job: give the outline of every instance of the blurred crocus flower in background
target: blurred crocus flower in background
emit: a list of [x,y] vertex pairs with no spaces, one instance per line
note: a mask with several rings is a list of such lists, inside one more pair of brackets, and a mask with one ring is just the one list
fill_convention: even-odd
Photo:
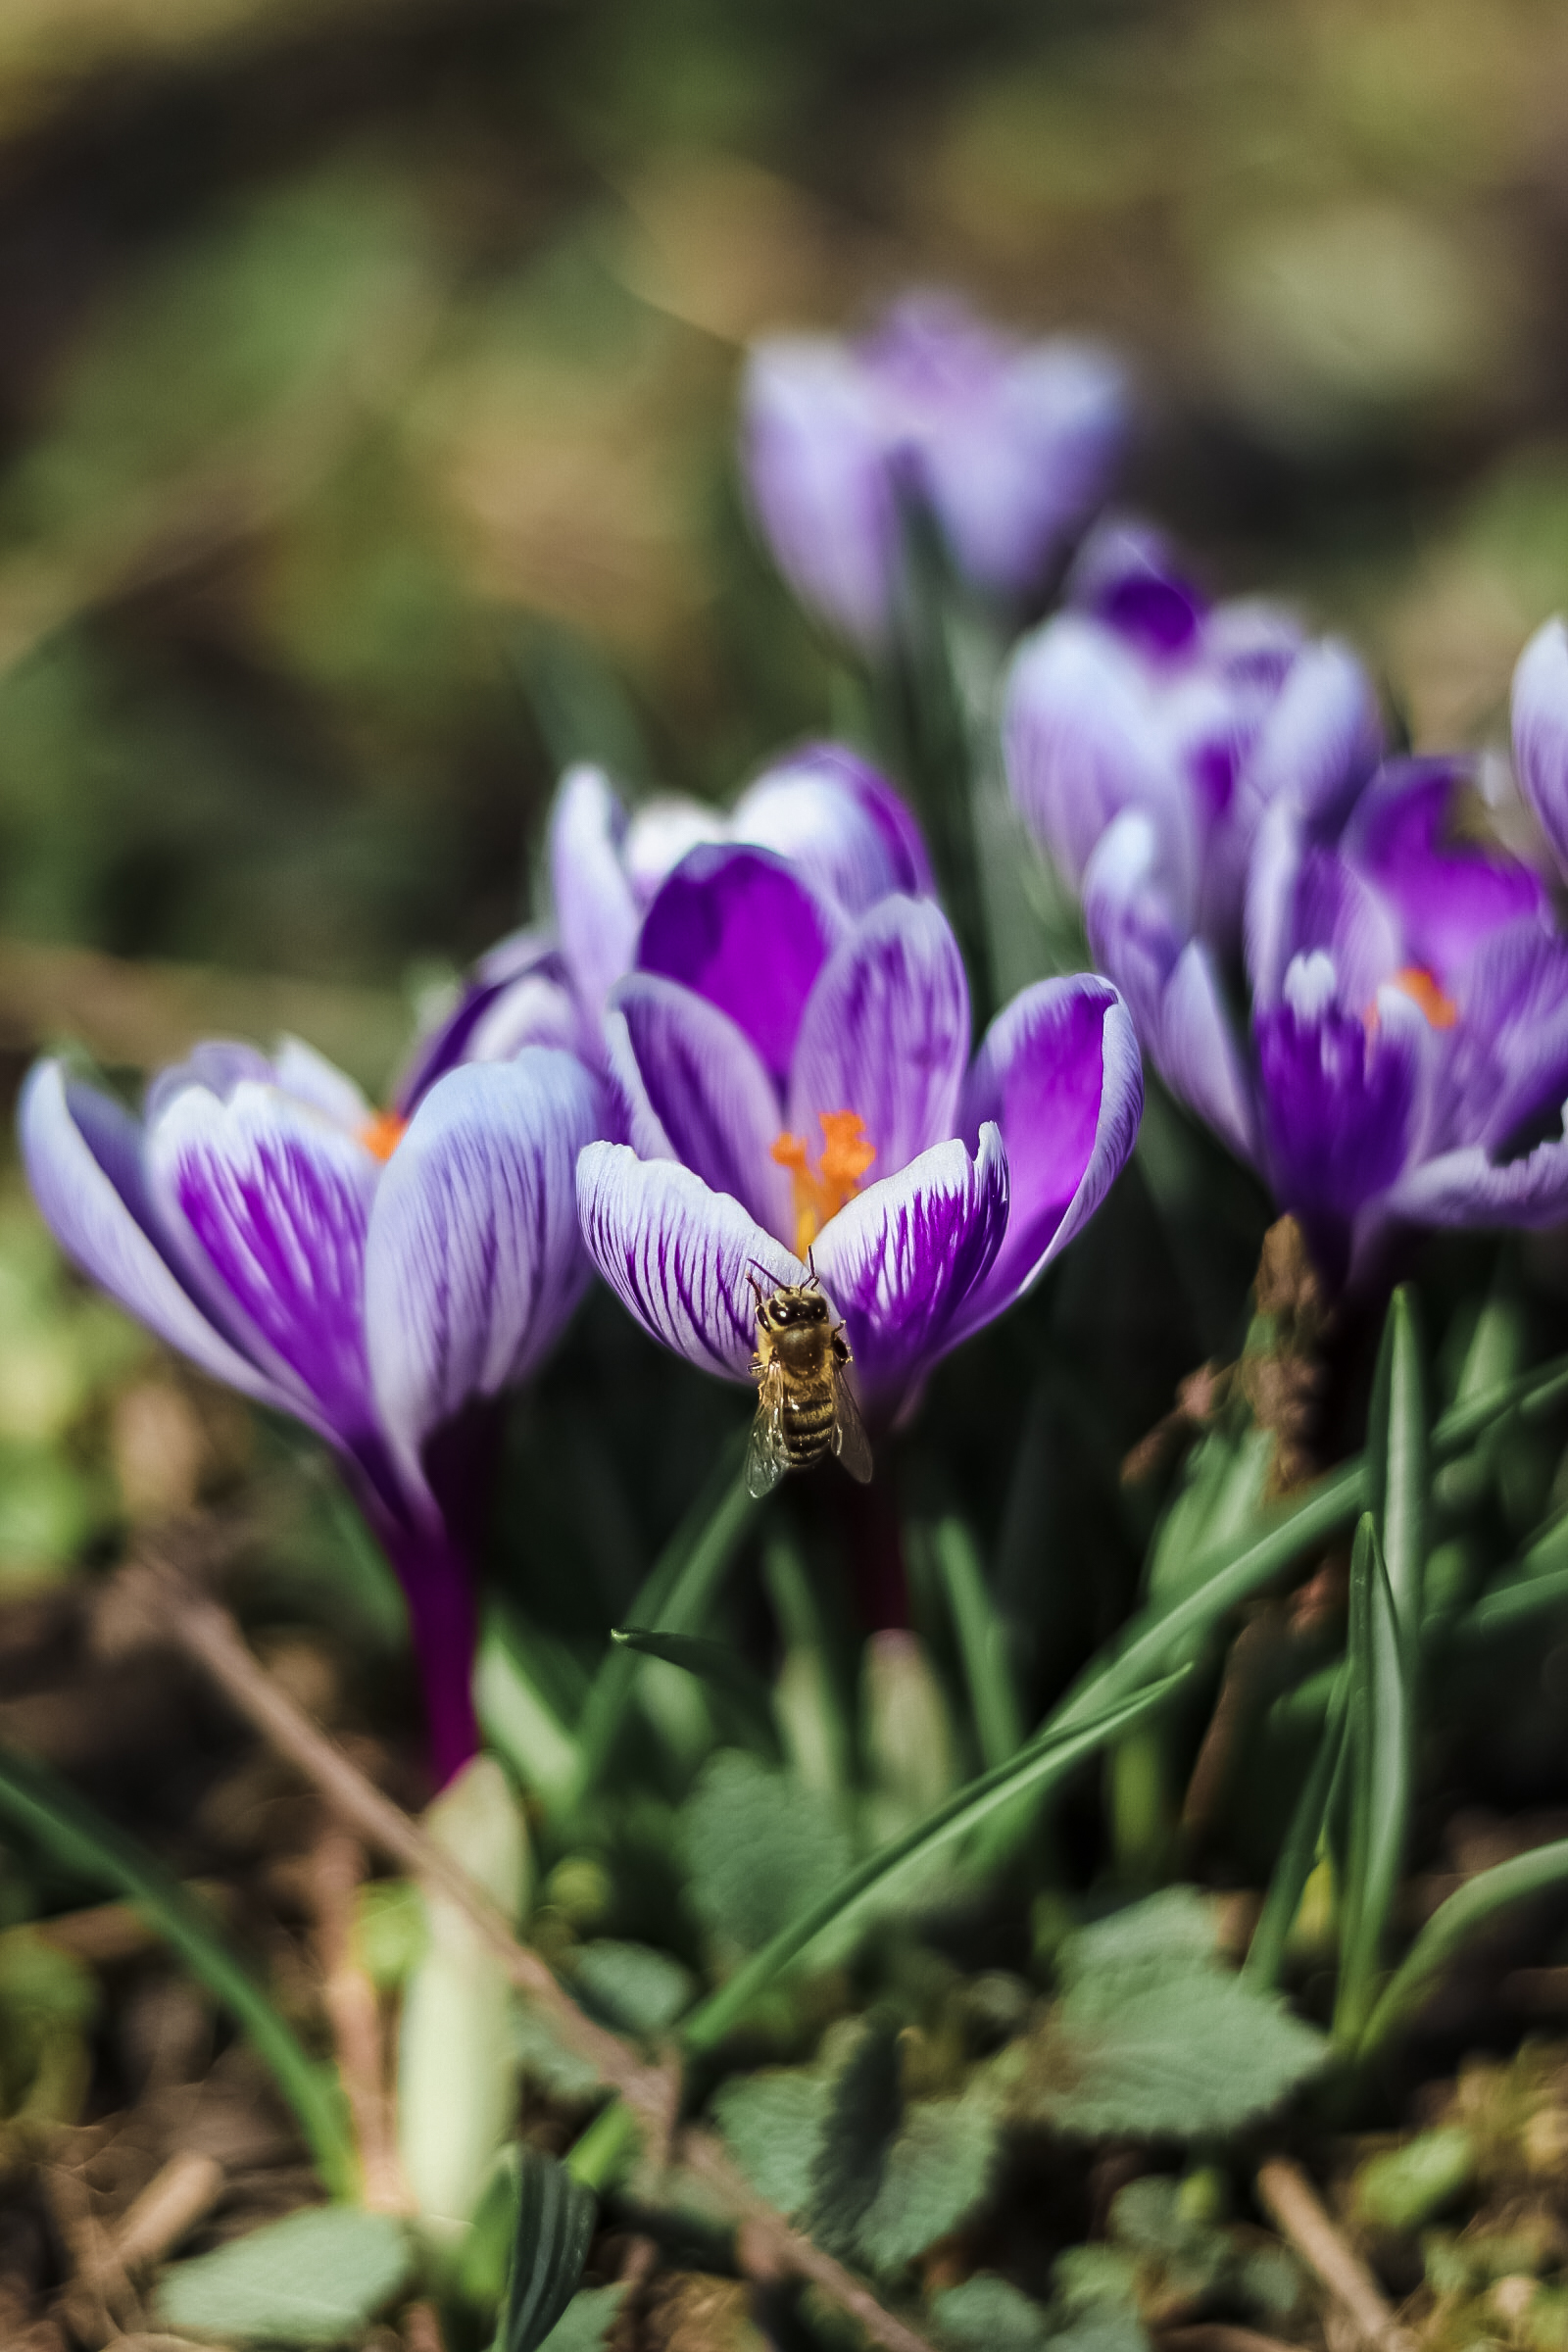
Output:
[[1568,1090],[1568,944],[1556,933],[1541,878],[1494,846],[1463,842],[1455,831],[1469,761],[1418,758],[1388,762],[1334,835],[1285,798],[1270,810],[1254,843],[1248,895],[1246,956],[1251,1014],[1247,1044],[1236,1035],[1210,948],[1192,936],[1179,891],[1167,883],[1160,831],[1146,810],[1128,808],[1103,837],[1084,880],[1085,912],[1094,955],[1124,990],[1140,1033],[1163,1076],[1269,1184],[1279,1203],[1299,1216],[1320,1270],[1332,1287],[1375,1279],[1389,1236],[1400,1226],[1542,1225],[1568,1215],[1568,1144],[1561,1139],[1561,1106]]
[[634,966],[643,920],[662,887],[683,859],[727,845],[747,845],[791,867],[826,905],[852,916],[891,894],[929,895],[933,879],[918,828],[898,794],[871,765],[842,745],[807,743],[757,776],[729,810],[687,797],[661,795],[629,814],[603,769],[582,763],[564,774],[550,817],[547,856],[554,922],[505,939],[475,965],[452,1008],[418,1045],[394,1099],[401,1110],[443,1071],[468,1060],[509,1059],[525,1043],[569,1047],[596,1067],[603,1063],[605,1011],[613,986]]
[[578,1230],[572,1177],[578,1151],[603,1129],[597,1081],[568,1054],[532,1047],[506,1064],[448,1071],[402,1115],[376,1112],[347,1076],[293,1040],[270,1059],[243,1044],[208,1043],[151,1083],[141,1121],[52,1058],[30,1072],[19,1113],[24,1159],[41,1212],[66,1252],[134,1316],[213,1377],[303,1423],[328,1444],[404,1587],[425,1697],[433,1761],[443,1782],[476,1749],[470,1684],[474,1642],[473,1547],[485,1506],[493,1400],[538,1366],[572,1311],[589,1273]]
[[1098,842],[1122,809],[1142,809],[1159,837],[1162,880],[1180,923],[1225,955],[1238,946],[1249,858],[1265,810],[1287,798],[1319,826],[1339,823],[1377,764],[1383,743],[1376,697],[1350,651],[1333,640],[1310,641],[1289,612],[1257,600],[1209,605],[1174,569],[1162,540],[1145,528],[1118,522],[1102,526],[1085,545],[1069,581],[1066,609],[1023,641],[1013,656],[1005,686],[1004,732],[1008,781],[1023,817],[1068,886],[1077,891]]
[[893,634],[901,590],[906,507],[918,504],[937,523],[956,568],[973,587],[1012,604],[1047,582],[1106,494],[1127,437],[1130,404],[1124,371],[1111,356],[1090,343],[1064,338],[1029,343],[986,324],[951,294],[906,295],[861,337],[779,336],[753,346],[743,388],[743,459],[752,504],[779,568],[803,603],[852,643],[874,652]]
[[643,920],[638,970],[614,989],[606,1027],[612,1092],[627,1143],[591,1145],[578,1163],[584,1241],[606,1280],[652,1335],[704,1369],[744,1383],[757,1341],[755,1285],[800,1284],[810,1262],[847,1332],[862,1400],[874,1422],[896,1417],[936,1358],[1019,1298],[1089,1219],[1128,1156],[1142,1109],[1137,1041],[1115,989],[1087,974],[1027,989],[993,1023],[971,1062],[969,991],[959,951],[937,905],[900,893],[853,913],[766,852],[723,845],[691,855],[666,881]]

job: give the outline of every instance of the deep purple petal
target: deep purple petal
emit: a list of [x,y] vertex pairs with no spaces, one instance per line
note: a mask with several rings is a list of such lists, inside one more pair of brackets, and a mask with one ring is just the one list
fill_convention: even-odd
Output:
[[273,1089],[244,1079],[224,1102],[201,1086],[187,1087],[149,1129],[146,1150],[150,1187],[161,1219],[192,1284],[254,1339],[256,1358],[318,1407],[322,1420],[348,1447],[367,1443],[373,1426],[364,1337],[363,1277],[366,1227],[380,1169],[372,1154],[331,1123]]
[[1266,1143],[1275,1195],[1283,1205],[1299,1213],[1310,1232],[1339,1225],[1398,1178],[1406,1160],[1417,1083],[1420,1013],[1390,990],[1379,1002],[1377,1023],[1371,1030],[1358,1009],[1348,1009],[1339,996],[1332,958],[1322,952],[1298,958],[1288,969],[1279,1004],[1254,1015]]
[[1102,523],[1085,541],[1070,573],[1066,592],[1073,608],[1102,622],[1146,658],[1163,661],[1193,653],[1208,607],[1198,591],[1175,571],[1168,544],[1155,529],[1118,516]]
[[1123,808],[1141,807],[1157,822],[1185,895],[1197,894],[1198,847],[1187,786],[1169,737],[1153,710],[1141,665],[1110,631],[1076,613],[1059,615],[1022,642],[1009,666],[1003,722],[1004,745],[1010,789],[1027,821],[1064,876],[1076,887],[1102,833]]
[[789,1124],[814,1157],[821,1142],[821,1114],[850,1110],[858,1115],[874,1151],[873,1181],[893,1174],[932,1145],[956,1134],[958,1095],[969,1054],[970,1005],[961,956],[947,920],[932,901],[889,898],[865,916],[824,966],[806,1008],[790,1083]]
[[871,648],[883,642],[891,622],[901,531],[877,404],[860,367],[844,347],[827,338],[784,337],[757,344],[749,358],[742,392],[744,464],[753,506],[780,570],[803,600],[852,641]]
[[535,1047],[505,1064],[471,1065],[448,1074],[425,1097],[388,1164],[375,1196],[365,1247],[365,1326],[370,1380],[386,1441],[413,1493],[418,1493],[427,1441],[475,1399],[492,1397],[526,1376],[558,1338],[589,1274],[577,1228],[574,1176],[577,1153],[600,1131],[601,1107],[595,1083],[573,1055]]
[[1392,761],[1360,799],[1345,839],[1346,852],[1397,910],[1402,930],[1400,963],[1425,968],[1446,987],[1452,984],[1490,933],[1528,916],[1546,919],[1546,893],[1539,877],[1501,853],[1444,848],[1442,834],[1462,770],[1457,762],[1434,760]]
[[588,1022],[596,1028],[612,986],[633,964],[640,916],[621,859],[627,818],[605,773],[595,766],[577,765],[563,777],[551,820],[549,846],[551,891],[562,954]]
[[747,1382],[757,1337],[755,1281],[776,1287],[804,1282],[808,1270],[730,1197],[711,1192],[695,1173],[670,1160],[640,1161],[628,1147],[594,1142],[578,1157],[577,1194],[583,1237],[593,1263],[625,1306],[653,1337],[706,1371]]
[[770,851],[790,863],[812,890],[836,902],[848,916],[859,915],[888,895],[931,896],[934,888],[929,862],[915,818],[890,783],[856,754],[834,743],[808,744],[765,771],[741,796],[732,814],[732,838]]
[[[778,1096],[751,1044],[730,1017],[685,987],[650,974],[635,974],[618,986],[610,1018],[610,1035],[623,1035],[631,1058],[629,1071],[617,1038],[612,1049],[612,1075],[620,1082],[626,1138],[646,1157],[676,1156],[715,1192],[733,1195],[761,1225],[779,1235],[789,1230],[790,1182],[786,1170],[771,1159],[770,1151],[783,1126]],[[648,1125],[643,1106],[658,1124]]]
[[781,1093],[787,1079],[807,999],[842,929],[841,919],[771,854],[745,847],[715,846],[692,851],[662,887],[645,918],[637,956],[638,968],[682,983],[728,1014],[751,1041]]
[[164,1247],[143,1173],[141,1130],[120,1105],[96,1090],[68,1081],[62,1064],[53,1060],[37,1063],[24,1084],[19,1107],[20,1142],[27,1177],[43,1218],[67,1255],[132,1315],[213,1377],[261,1402],[298,1412],[299,1400],[242,1353],[197,1301]]
[[1545,1140],[1525,1155],[1498,1164],[1479,1143],[1443,1153],[1412,1169],[1387,1197],[1388,1216],[1424,1226],[1460,1227],[1498,1225],[1537,1227],[1554,1225],[1568,1218],[1568,1139]]
[[1142,1068],[1133,1024],[1115,989],[1095,974],[1079,974],[1039,983],[1023,992],[991,1023],[964,1089],[963,1133],[973,1136],[990,1120],[1000,1127],[1010,1170],[1011,1205],[1005,1237],[987,1277],[959,1317],[965,1329],[991,1318],[1026,1291],[1093,1214],[1127,1159],[1135,1142],[1143,1106]]
[[981,1128],[975,1156],[956,1139],[938,1145],[887,1179],[869,1186],[824,1227],[812,1248],[812,1263],[828,1298],[846,1324],[859,1388],[871,1411],[894,1411],[910,1385],[959,1334],[964,1307],[996,1258],[1008,1223],[1007,1158],[995,1124]]
[[1545,623],[1530,640],[1515,669],[1512,692],[1512,722],[1514,760],[1518,781],[1563,871],[1568,874],[1568,632],[1560,616]]
[[1458,990],[1458,1017],[1450,1036],[1439,1120],[1441,1142],[1458,1145],[1478,1143],[1502,1157],[1513,1140],[1537,1118],[1559,1109],[1568,1092],[1568,942],[1528,919],[1494,933],[1479,949]]

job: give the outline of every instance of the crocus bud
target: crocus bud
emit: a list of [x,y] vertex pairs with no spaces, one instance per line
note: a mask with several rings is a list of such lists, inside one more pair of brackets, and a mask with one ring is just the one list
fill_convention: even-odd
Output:
[[[466,1915],[440,1895],[427,1895],[429,1944],[410,1980],[404,2003],[398,2076],[398,2143],[404,2175],[421,2220],[437,2240],[454,2240],[469,2220],[515,2115],[516,2078],[510,2027],[512,1988],[507,1972]],[[486,1890],[509,1919],[519,1920],[528,1896],[529,1853],[523,1820],[499,1765],[481,1755],[461,1771],[425,1814],[426,1830]]]
[[1528,643],[1514,672],[1512,695],[1512,725],[1515,767],[1521,790],[1540,823],[1560,868],[1568,875],[1568,630],[1559,616],[1545,623]]
[[862,1695],[866,1758],[872,1780],[871,1826],[878,1840],[894,1838],[939,1804],[956,1784],[955,1742],[946,1700],[921,1642],[913,1632],[887,1629],[871,1636],[864,1656]]

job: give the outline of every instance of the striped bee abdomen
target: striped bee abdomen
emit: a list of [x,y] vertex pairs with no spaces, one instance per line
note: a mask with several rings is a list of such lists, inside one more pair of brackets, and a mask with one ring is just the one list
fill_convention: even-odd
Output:
[[835,1403],[831,1388],[824,1384],[819,1390],[785,1397],[780,1418],[783,1446],[791,1466],[797,1468],[808,1466],[830,1448],[835,1417]]

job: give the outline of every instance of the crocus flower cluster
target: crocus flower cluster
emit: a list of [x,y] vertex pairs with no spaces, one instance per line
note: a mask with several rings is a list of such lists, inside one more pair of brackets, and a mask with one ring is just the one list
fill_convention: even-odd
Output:
[[[1172,713],[1200,693],[1208,642],[1233,628],[1235,608],[1204,615],[1175,653],[1173,628],[1129,649],[1125,585],[1054,622],[1019,655],[1010,685],[1008,746],[1015,796],[1068,872],[1078,872],[1093,956],[1123,990],[1143,1044],[1161,1074],[1301,1220],[1321,1271],[1333,1286],[1369,1280],[1399,1226],[1553,1222],[1568,1212],[1568,1154],[1558,1114],[1568,1084],[1568,956],[1540,877],[1492,843],[1462,839],[1463,795],[1474,765],[1463,759],[1372,760],[1370,702],[1355,670],[1339,649],[1296,644],[1264,701],[1245,696],[1228,737],[1236,756],[1212,761]],[[1568,645],[1539,639],[1521,665],[1515,714],[1522,779],[1544,815],[1568,811]],[[1245,1035],[1233,1021],[1227,959],[1240,922],[1250,1018]],[[1180,586],[1151,567],[1136,602],[1169,612]],[[1122,682],[1117,702],[1082,689],[1095,664]]]
[[602,1126],[597,1082],[573,1055],[533,1046],[506,1065],[449,1070],[400,1115],[376,1113],[350,1080],[306,1047],[290,1041],[270,1060],[247,1046],[210,1043],[152,1082],[141,1120],[51,1059],[33,1069],[22,1100],[21,1136],[29,1179],[42,1213],[69,1255],[134,1315],[213,1377],[307,1425],[330,1446],[406,1591],[436,1772],[444,1781],[476,1747],[470,1689],[474,1626],[472,1547],[485,1495],[486,1427],[494,1398],[536,1366],[564,1325],[587,1277],[572,1197],[575,1157]]
[[1042,584],[1106,494],[1126,435],[1129,404],[1123,371],[1107,353],[1069,338],[1026,344],[980,321],[951,295],[906,295],[862,338],[793,336],[762,341],[751,353],[743,391],[745,466],[753,506],[780,569],[804,604],[851,642],[874,652],[893,634],[900,594],[906,507],[917,503],[937,522],[957,571],[975,587],[1010,604]]
[[886,1422],[911,1403],[931,1363],[1022,1294],[1092,1214],[1130,1152],[1142,1106],[1141,1069],[1131,1026],[1114,989],[1087,974],[1025,990],[993,1023],[972,1059],[968,986],[954,935],[936,904],[899,889],[855,912],[772,853],[730,843],[691,852],[653,899],[641,930],[635,970],[612,991],[606,1028],[610,1089],[624,1141],[593,1144],[578,1160],[578,1190],[585,1244],[606,1281],[653,1335],[705,1369],[745,1382],[756,1342],[756,1288],[803,1283],[812,1269],[847,1331],[867,1417]]

